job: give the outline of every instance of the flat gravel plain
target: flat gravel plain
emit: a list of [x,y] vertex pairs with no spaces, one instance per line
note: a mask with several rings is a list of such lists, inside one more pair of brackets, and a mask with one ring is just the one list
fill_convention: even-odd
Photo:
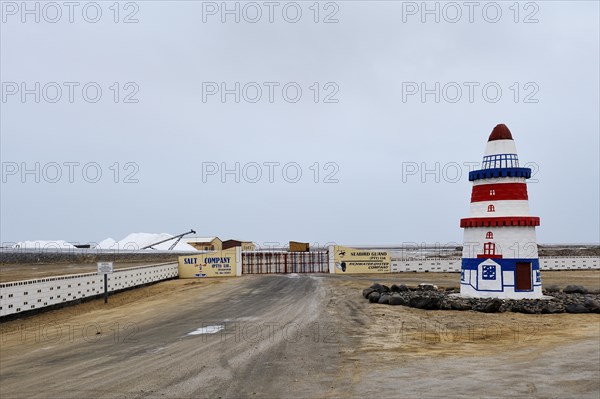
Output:
[[[490,314],[467,311],[428,311],[406,307],[370,304],[361,295],[361,290],[372,282],[414,285],[421,282],[457,287],[459,274],[403,273],[383,276],[270,275],[204,280],[172,280],[112,295],[108,304],[96,300],[0,324],[0,398],[199,398],[365,397],[374,395],[385,397],[571,397],[598,398],[600,394],[600,314],[531,315],[511,313]],[[577,271],[543,273],[544,284],[583,284],[592,289],[600,286],[600,271]]]

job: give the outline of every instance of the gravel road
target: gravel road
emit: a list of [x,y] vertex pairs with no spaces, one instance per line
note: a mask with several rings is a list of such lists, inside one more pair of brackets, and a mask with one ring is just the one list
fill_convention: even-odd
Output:
[[[74,398],[97,397],[101,398],[174,397],[288,397],[291,391],[300,396],[322,396],[337,370],[338,344],[330,331],[332,324],[323,317],[324,287],[318,279],[309,277],[270,276],[234,279],[204,286],[198,284],[184,285],[184,290],[168,294],[169,302],[155,297],[146,302],[141,301],[107,310],[95,310],[95,318],[83,315],[65,321],[34,323],[21,330],[5,331],[1,353],[0,372],[2,398]],[[58,328],[62,329],[62,337],[56,341]]]
[[[172,280],[111,296],[108,306],[97,300],[0,324],[0,398],[235,398],[410,397],[540,397],[598,398],[600,391],[600,315],[530,315],[511,313],[490,314],[474,312],[434,311],[367,303],[361,295],[362,287],[378,278],[342,278],[324,275],[271,275],[203,280]],[[450,278],[429,273],[419,275],[428,282],[442,283]],[[401,283],[418,275],[394,276],[395,282]],[[567,271],[561,285],[571,282]],[[596,284],[596,271],[588,276]]]

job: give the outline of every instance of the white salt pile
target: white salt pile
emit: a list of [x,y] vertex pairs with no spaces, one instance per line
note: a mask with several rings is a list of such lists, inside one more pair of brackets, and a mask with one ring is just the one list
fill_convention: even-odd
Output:
[[95,248],[100,249],[113,249],[113,247],[116,248],[115,245],[117,243],[114,239],[110,238],[107,238],[96,245]]
[[[145,247],[154,243],[173,237],[173,235],[166,233],[132,233],[117,242],[111,238],[107,238],[103,240],[94,247],[95,249],[110,250],[140,250]],[[31,241],[22,241],[15,244],[12,248],[19,249],[72,249],[77,248],[72,244],[63,240],[33,240]],[[185,242],[185,238],[178,242],[172,250],[189,252],[198,250]],[[150,250],[169,250],[171,246],[178,239],[173,239],[153,246]]]
[[[117,241],[111,238],[107,238],[99,243],[95,248],[102,249],[125,250],[139,250],[147,246],[160,241],[173,237],[173,235],[166,233],[131,233],[121,240]],[[194,247],[181,240],[173,249],[175,251],[197,251]],[[177,239],[173,239],[153,246],[152,248],[159,250],[168,250],[175,241]],[[148,250],[152,250],[150,247]]]

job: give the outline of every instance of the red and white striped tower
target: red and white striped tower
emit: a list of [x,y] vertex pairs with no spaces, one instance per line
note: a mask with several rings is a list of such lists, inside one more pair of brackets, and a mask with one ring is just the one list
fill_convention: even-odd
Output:
[[473,182],[470,211],[470,218],[461,219],[460,225],[464,229],[464,242],[461,272],[461,295],[475,297],[490,297],[520,299],[525,298],[538,298],[542,296],[542,290],[535,228],[540,222],[539,218],[530,216],[526,180],[531,177],[531,168],[520,168],[515,144],[510,131],[504,124],[499,124],[493,130],[487,142],[482,168],[469,173],[469,180]]

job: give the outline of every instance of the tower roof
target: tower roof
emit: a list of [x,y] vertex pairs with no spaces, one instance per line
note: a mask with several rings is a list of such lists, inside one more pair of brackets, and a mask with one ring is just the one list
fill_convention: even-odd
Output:
[[513,140],[513,138],[510,131],[506,125],[502,124],[498,124],[493,130],[490,135],[488,141],[503,140]]

